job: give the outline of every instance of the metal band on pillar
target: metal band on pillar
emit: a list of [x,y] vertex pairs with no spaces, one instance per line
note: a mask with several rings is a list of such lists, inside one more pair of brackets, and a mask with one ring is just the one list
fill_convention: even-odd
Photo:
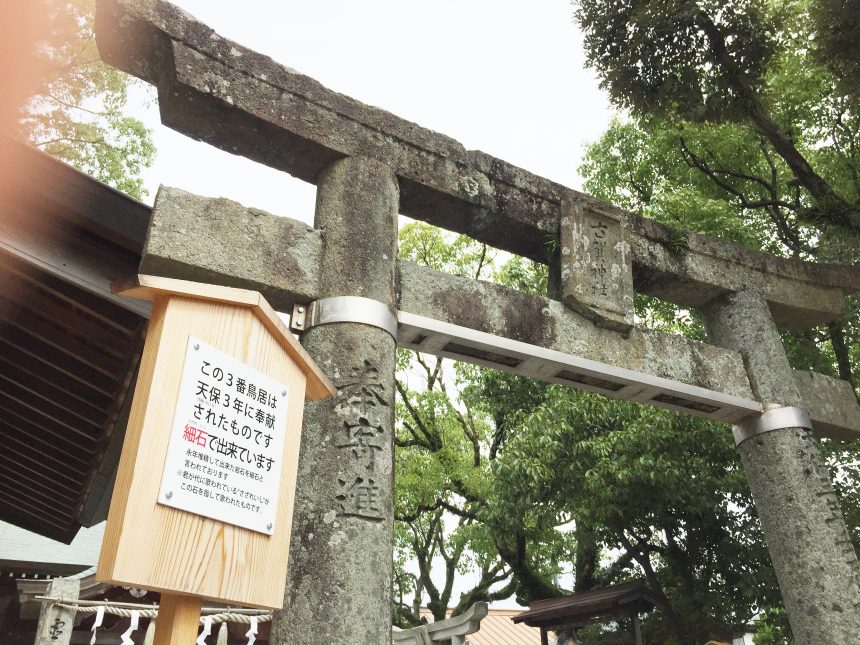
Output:
[[291,329],[296,332],[303,332],[320,325],[345,322],[365,324],[382,329],[390,334],[397,341],[398,322],[395,313],[383,303],[373,299],[357,296],[336,296],[318,300],[306,305],[294,305],[291,321]]
[[775,430],[790,428],[803,428],[811,430],[812,426],[810,416],[807,410],[797,407],[776,407],[765,410],[759,415],[752,416],[745,419],[733,426],[733,432],[737,446],[748,439],[761,434]]

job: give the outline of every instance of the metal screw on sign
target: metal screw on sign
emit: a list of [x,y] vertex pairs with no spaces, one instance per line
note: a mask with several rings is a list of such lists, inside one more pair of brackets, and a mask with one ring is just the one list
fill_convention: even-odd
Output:
[[173,495],[173,491],[169,491],[165,493],[165,498],[167,499],[171,499]]
[[287,391],[285,390],[282,391],[282,396],[285,397],[287,396]]
[[268,523],[267,526],[267,530],[272,530],[273,526],[273,523]]
[[193,346],[194,350],[198,350],[200,349],[200,345],[198,344],[196,344]]

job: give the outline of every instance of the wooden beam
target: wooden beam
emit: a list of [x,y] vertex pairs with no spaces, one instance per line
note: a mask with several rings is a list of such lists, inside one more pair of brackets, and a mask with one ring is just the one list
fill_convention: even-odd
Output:
[[197,636],[202,602],[200,598],[179,595],[171,593],[162,593],[159,606],[158,619],[156,624],[154,645],[185,645],[195,642]]

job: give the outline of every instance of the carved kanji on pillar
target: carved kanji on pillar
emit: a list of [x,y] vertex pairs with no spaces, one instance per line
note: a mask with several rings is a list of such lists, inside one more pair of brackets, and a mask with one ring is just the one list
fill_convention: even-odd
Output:
[[341,489],[335,497],[340,507],[340,514],[374,520],[382,520],[384,516],[376,467],[377,458],[389,441],[385,428],[389,410],[380,410],[390,407],[385,397],[385,387],[380,381],[378,369],[369,361],[365,360],[362,367],[353,368],[352,373],[341,383],[337,384],[339,404],[335,408],[338,415],[343,418],[342,432],[335,435],[334,444],[343,454],[344,469],[337,477]]

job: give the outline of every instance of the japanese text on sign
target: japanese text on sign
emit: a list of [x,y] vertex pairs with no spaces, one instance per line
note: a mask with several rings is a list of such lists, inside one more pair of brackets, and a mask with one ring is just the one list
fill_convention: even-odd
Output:
[[288,393],[286,386],[223,352],[193,337],[189,337],[178,398],[159,495],[159,503],[268,534],[274,530],[285,436]]

